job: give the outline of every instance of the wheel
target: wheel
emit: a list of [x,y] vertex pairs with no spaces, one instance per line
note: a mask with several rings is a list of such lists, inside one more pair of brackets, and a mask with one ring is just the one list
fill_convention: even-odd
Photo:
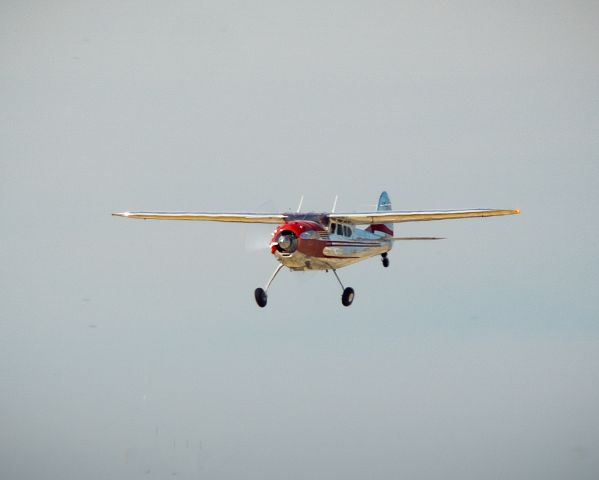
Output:
[[388,257],[383,257],[382,260],[383,267],[387,268],[388,267],[389,267],[390,262]]
[[267,304],[267,293],[261,288],[257,288],[254,293],[255,295],[255,300],[258,306],[262,308],[266,306]]
[[342,296],[342,304],[345,306],[350,306],[352,303],[354,299],[355,294],[353,289],[350,287],[348,287],[344,289]]

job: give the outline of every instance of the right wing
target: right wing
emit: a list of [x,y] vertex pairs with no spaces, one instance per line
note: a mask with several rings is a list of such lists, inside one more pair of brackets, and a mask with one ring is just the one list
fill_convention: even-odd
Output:
[[402,223],[403,222],[426,221],[480,217],[497,216],[506,215],[519,214],[521,210],[489,209],[473,209],[469,210],[452,210],[430,211],[382,211],[370,212],[348,213],[336,213],[328,214],[328,217],[333,220],[354,224]]
[[280,224],[286,221],[287,216],[282,214],[243,213],[231,213],[183,212],[124,212],[120,213],[114,213],[111,215],[134,219],[167,220],[200,221],[236,222],[243,223],[251,223]]

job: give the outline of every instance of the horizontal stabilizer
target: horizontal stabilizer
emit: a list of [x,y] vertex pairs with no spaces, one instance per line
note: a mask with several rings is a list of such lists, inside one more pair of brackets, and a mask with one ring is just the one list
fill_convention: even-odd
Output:
[[416,240],[438,240],[445,239],[445,237],[392,237],[391,240],[396,241],[400,241],[409,240],[407,241]]

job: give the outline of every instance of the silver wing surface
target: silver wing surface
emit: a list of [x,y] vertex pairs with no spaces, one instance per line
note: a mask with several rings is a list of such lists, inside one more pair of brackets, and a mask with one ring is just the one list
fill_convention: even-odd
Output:
[[519,214],[521,210],[489,209],[473,209],[469,210],[450,210],[428,211],[383,211],[369,212],[347,213],[332,213],[327,215],[329,219],[343,223],[358,224],[400,223],[404,222],[425,221],[468,218],[479,217],[497,216]]
[[169,220],[192,221],[208,221],[227,222],[250,223],[280,224],[285,222],[287,216],[282,214],[244,213],[219,213],[197,212],[123,212],[121,213],[113,213],[112,215],[135,219],[154,220]]

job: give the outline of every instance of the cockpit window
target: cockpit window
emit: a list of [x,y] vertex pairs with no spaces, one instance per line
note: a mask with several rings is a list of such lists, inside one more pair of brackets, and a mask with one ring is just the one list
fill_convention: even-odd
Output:
[[318,237],[317,233],[314,231],[306,231],[302,233],[301,232],[300,238],[305,239],[311,240],[312,239],[317,239]]

